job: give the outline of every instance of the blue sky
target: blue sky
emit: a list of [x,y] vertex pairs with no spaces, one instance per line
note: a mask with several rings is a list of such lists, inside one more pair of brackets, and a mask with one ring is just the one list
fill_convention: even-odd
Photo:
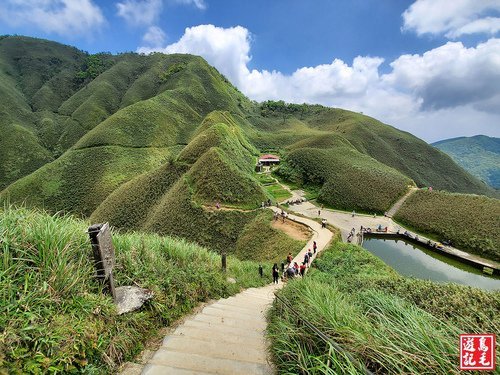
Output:
[[311,0],[251,0],[3,0],[0,4],[0,34],[18,34],[45,38],[72,45],[89,52],[110,51],[114,53],[128,51],[147,53],[155,51],[199,54],[216,67],[249,97],[256,100],[281,99],[292,102],[319,103],[365,113],[429,141],[464,135],[485,134],[500,137],[500,0]]

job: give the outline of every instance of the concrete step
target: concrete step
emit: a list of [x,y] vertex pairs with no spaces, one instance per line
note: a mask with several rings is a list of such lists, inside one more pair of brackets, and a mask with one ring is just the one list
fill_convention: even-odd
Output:
[[211,330],[215,327],[215,331],[219,333],[233,334],[238,336],[259,338],[263,337],[264,329],[251,329],[251,330],[244,328],[233,327],[225,324],[195,320],[189,320],[184,323],[185,326]]
[[192,370],[180,368],[168,366],[158,365],[154,365],[148,364],[143,370],[141,374],[144,375],[212,375],[215,373],[204,372],[197,370],[194,371]]
[[[230,334],[224,330],[222,332],[211,328],[212,327],[195,327],[182,325],[175,330],[173,334],[175,336],[180,336],[191,337],[200,340],[207,341],[211,341],[236,345],[247,345],[251,347],[258,348],[264,351],[266,350],[266,344],[263,337],[257,337],[254,335],[248,335],[234,334],[236,333]],[[164,339],[167,340],[169,336]]]
[[220,316],[226,318],[232,318],[241,320],[250,321],[262,322],[263,317],[264,315],[258,310],[253,313],[236,311],[229,309],[220,308],[208,306],[203,309],[202,314],[213,316]]
[[179,352],[175,351],[160,349],[151,360],[144,373],[148,374],[153,374],[156,369],[152,368],[154,366],[166,366],[185,369],[193,371],[199,371],[207,373],[214,373],[222,375],[246,375],[250,374],[267,375],[271,375],[272,371],[269,365],[249,362],[239,361],[229,359],[213,358],[203,355]]
[[264,330],[267,325],[265,321],[261,321],[249,319],[233,317],[228,317],[204,314],[198,314],[190,320],[200,321],[208,323],[224,325],[225,326],[238,328],[249,329]]
[[253,298],[250,296],[246,296],[238,295],[238,297],[230,297],[230,298],[218,301],[217,302],[225,305],[242,306],[253,306],[258,307],[262,309],[269,305],[271,301],[261,299],[257,299]]
[[226,303],[222,303],[219,301],[209,306],[216,308],[224,310],[238,311],[245,314],[253,314],[260,313],[264,314],[268,307],[264,306],[260,306],[243,304],[230,303],[230,302]]
[[236,345],[225,342],[212,341],[210,342],[193,338],[191,337],[171,336],[164,340],[163,345],[163,349],[179,352],[197,354],[216,358],[236,360],[240,361],[266,364],[266,352],[258,349],[259,348],[253,348],[249,345]]

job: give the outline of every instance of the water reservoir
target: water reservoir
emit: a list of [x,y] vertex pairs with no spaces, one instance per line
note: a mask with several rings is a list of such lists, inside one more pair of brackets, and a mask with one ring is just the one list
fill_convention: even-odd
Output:
[[365,237],[363,247],[378,257],[402,275],[442,282],[451,282],[481,288],[487,290],[500,290],[500,279],[496,277],[483,274],[480,270],[468,265],[412,243],[407,242],[403,239],[385,239]]

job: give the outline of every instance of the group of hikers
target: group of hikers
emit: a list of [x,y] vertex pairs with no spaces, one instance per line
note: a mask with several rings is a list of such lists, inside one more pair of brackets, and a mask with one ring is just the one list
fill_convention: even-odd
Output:
[[310,265],[317,250],[317,245],[316,241],[313,241],[313,246],[312,250],[310,249],[305,253],[304,258],[300,265],[296,262],[293,261],[293,257],[291,253],[289,253],[286,259],[286,265],[285,261],[281,262],[281,272],[277,263],[274,263],[272,270],[273,282],[278,284],[280,277],[280,272],[282,281],[292,278],[296,277],[299,275],[303,277],[305,274],[306,270]]
[[284,223],[286,218],[287,218],[288,215],[282,208],[281,213],[280,213],[276,211],[274,213],[274,221],[278,221],[280,216],[281,216],[282,220],[283,224]]
[[[271,199],[266,200],[268,201],[262,201],[261,204],[261,208],[270,207],[271,207],[272,204]],[[278,207],[278,203],[276,203],[277,208]]]

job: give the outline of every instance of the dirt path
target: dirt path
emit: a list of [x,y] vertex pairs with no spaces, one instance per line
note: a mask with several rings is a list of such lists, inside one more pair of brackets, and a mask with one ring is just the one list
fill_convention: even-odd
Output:
[[400,199],[388,210],[386,215],[391,218],[393,217],[407,199],[419,189],[415,187],[413,187]]
[[272,227],[280,230],[284,232],[289,236],[294,239],[302,241],[309,239],[312,234],[310,228],[294,221],[288,220],[283,223],[281,219],[272,222]]

